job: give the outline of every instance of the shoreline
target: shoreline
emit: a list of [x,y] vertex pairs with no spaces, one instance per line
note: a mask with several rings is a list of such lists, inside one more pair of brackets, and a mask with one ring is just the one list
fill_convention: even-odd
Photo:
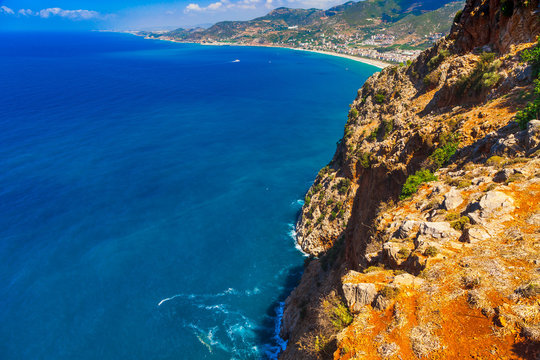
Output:
[[[380,60],[373,59],[362,57],[352,55],[320,50],[304,49],[300,48],[296,48],[281,46],[260,44],[256,45],[246,44],[222,43],[207,43],[189,42],[177,41],[173,39],[155,38],[150,38],[145,36],[144,38],[149,39],[173,42],[178,43],[196,44],[204,46],[228,46],[251,47],[255,47],[276,48],[300,51],[315,53],[325,55],[338,57],[347,59],[359,62],[376,67],[380,69],[383,69],[394,64]],[[138,36],[142,36],[144,35],[133,34],[135,33],[128,33]]]
[[316,53],[326,55],[344,58],[355,61],[370,65],[378,68],[383,69],[394,64],[386,62],[379,60],[367,58],[351,55],[332,52],[320,50],[312,50],[308,49],[294,48],[282,47],[282,48],[301,51]]

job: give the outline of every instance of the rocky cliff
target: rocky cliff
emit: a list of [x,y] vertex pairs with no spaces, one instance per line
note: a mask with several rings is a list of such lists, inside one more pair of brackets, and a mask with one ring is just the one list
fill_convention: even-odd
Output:
[[286,301],[282,335],[290,342],[281,359],[464,358],[538,358],[540,350],[540,121],[534,119],[538,114],[539,85],[534,89],[540,66],[536,39],[540,32],[540,6],[538,1],[504,0],[468,0],[463,12],[458,13],[450,35],[409,65],[386,68],[367,80],[352,105],[343,137],[331,162],[318,175],[308,194],[297,224],[298,244],[313,257],[307,260],[302,281]]

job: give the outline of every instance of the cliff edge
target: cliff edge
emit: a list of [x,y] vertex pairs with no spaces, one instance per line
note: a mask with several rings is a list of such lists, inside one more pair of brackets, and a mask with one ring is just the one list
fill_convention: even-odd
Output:
[[330,164],[320,171],[306,198],[297,226],[297,240],[302,249],[313,255],[307,261],[301,282],[287,300],[281,333],[289,344],[281,359],[319,359],[510,358],[536,359],[540,354],[540,147],[539,95],[540,47],[537,41],[540,30],[540,6],[538,0],[468,0],[463,11],[457,14],[450,35],[407,65],[387,68],[368,79],[351,106],[344,134]]

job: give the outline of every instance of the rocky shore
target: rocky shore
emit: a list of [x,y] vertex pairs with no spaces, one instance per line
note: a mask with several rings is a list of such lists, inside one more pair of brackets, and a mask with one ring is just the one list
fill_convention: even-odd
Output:
[[538,1],[501,0],[469,0],[462,13],[457,16],[450,35],[422,54],[411,65],[387,67],[367,80],[352,104],[343,137],[331,162],[321,170],[308,194],[296,227],[299,246],[312,256],[307,260],[301,282],[286,301],[281,334],[289,342],[280,359],[316,359],[513,358],[536,359],[540,354],[540,121],[517,111],[531,108],[539,94],[534,90],[540,64],[532,55],[538,47],[537,38],[540,33],[540,6]]

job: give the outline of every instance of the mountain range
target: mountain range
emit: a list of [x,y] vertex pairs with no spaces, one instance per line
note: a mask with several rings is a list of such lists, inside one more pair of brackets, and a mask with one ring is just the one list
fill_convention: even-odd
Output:
[[166,38],[187,42],[221,42],[245,44],[282,45],[292,47],[304,47],[308,45],[318,47],[328,44],[351,47],[402,48],[409,49],[413,48],[422,49],[429,46],[449,31],[457,11],[463,8],[465,1],[431,0],[424,1],[412,0],[367,0],[355,2],[350,1],[326,10],[316,9],[296,9],[281,7],[273,10],[264,16],[247,21],[225,21],[217,23],[207,29],[200,28],[188,29],[180,28],[170,32],[158,34],[144,34],[153,37]]

